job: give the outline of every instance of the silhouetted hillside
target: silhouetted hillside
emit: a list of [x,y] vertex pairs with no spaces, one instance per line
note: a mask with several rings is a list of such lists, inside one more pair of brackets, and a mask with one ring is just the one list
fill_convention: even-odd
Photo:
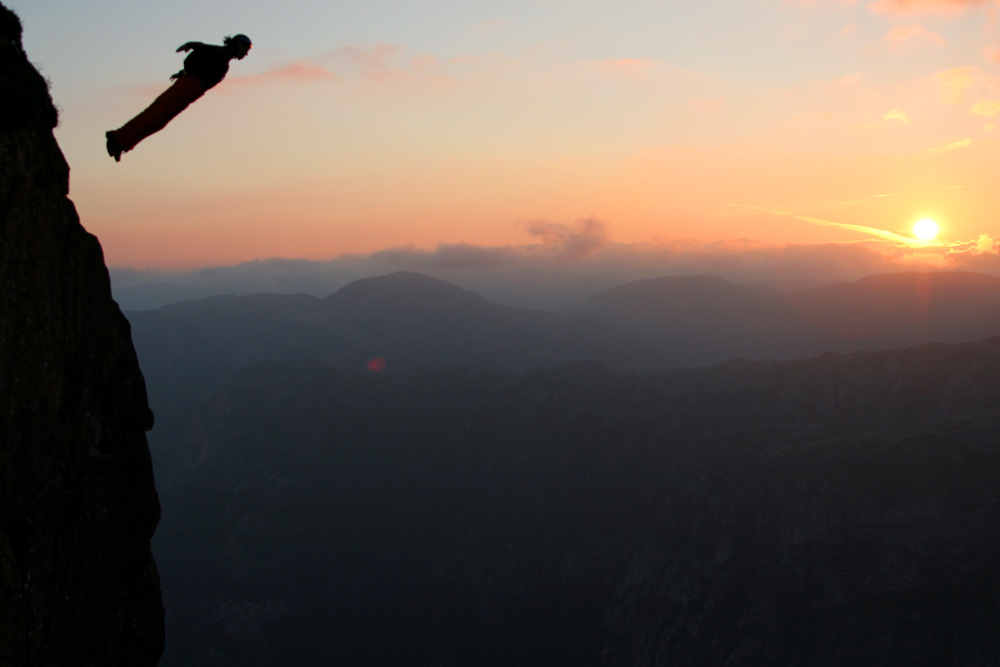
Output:
[[1000,334],[1000,279],[982,274],[955,272],[951,273],[903,273],[869,277],[850,284],[840,284],[788,293],[737,286],[715,277],[687,276],[637,281],[601,293],[566,310],[589,322],[603,324],[634,333],[673,352],[683,365],[706,365],[734,358],[748,358],[758,360],[804,358],[830,351],[848,352],[863,349],[889,349],[931,342],[958,343]]
[[568,308],[568,312],[587,322],[605,324],[629,331],[666,349],[671,349],[681,364],[688,366],[707,365],[734,358],[783,359],[810,356],[826,351],[811,340],[806,325],[789,306],[782,293],[771,290],[742,287],[712,276],[672,276],[629,283],[600,293],[581,303]]
[[799,315],[813,327],[826,335],[831,342],[831,349],[842,349],[853,344],[873,349],[908,346],[925,342],[956,342],[976,340],[1000,333],[1000,279],[984,274],[965,272],[929,273],[914,272],[873,276],[848,284],[838,284],[790,294],[789,302]]
[[400,272],[386,276],[356,281],[325,299],[304,295],[260,295],[223,297],[173,304],[157,310],[129,313],[144,370],[154,378],[153,391],[185,381],[194,389],[205,389],[236,369],[256,361],[289,359],[312,360],[347,368],[364,368],[372,358],[383,358],[390,371],[418,366],[465,365],[519,370],[580,360],[595,360],[619,368],[665,369],[673,365],[667,352],[600,323],[584,326],[552,313],[502,306],[443,281],[414,273]]
[[513,309],[498,305],[477,294],[459,288],[443,280],[412,272],[400,271],[384,276],[358,280],[342,288],[326,299],[329,304],[346,310],[377,311],[390,311],[402,314],[423,315],[435,313],[445,318],[474,316],[489,317],[502,316]]
[[199,414],[186,435],[174,515],[165,519],[160,539],[177,643],[165,664],[195,664],[198,656],[213,655],[216,664],[515,665],[988,665],[1000,654],[1000,485],[1000,338],[976,343],[822,357],[806,361],[758,363],[743,361],[652,376],[621,374],[587,363],[522,373],[454,368],[419,369],[393,374],[346,371],[303,362],[267,363],[244,369]]
[[441,280],[413,273],[401,272],[355,282],[322,300],[308,295],[259,295],[212,298],[129,314],[145,370],[159,377],[154,386],[188,377],[193,386],[204,389],[236,369],[255,361],[289,359],[312,360],[347,368],[362,368],[373,358],[384,359],[390,371],[425,365],[459,365],[519,370],[580,360],[597,361],[614,369],[656,372],[679,366],[709,365],[736,358],[760,360],[806,358],[826,352],[905,347],[926,342],[963,342],[1000,334],[1000,279],[973,273],[914,273],[872,277],[853,283],[790,293],[738,286],[714,277],[670,277],[635,282],[602,292],[560,314],[503,306]]

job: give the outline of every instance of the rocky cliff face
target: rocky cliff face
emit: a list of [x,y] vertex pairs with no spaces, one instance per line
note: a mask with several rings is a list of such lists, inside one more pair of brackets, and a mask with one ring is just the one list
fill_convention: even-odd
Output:
[[43,80],[21,50],[21,27],[17,17],[0,3],[0,190],[0,665],[156,665],[163,642],[163,613],[157,573],[149,546],[160,512],[145,435],[153,420],[127,322],[112,299],[101,246],[82,226],[69,198],[69,168],[52,135],[57,116]]

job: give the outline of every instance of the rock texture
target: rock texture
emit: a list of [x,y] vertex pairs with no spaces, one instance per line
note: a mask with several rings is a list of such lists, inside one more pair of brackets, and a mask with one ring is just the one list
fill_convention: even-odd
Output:
[[163,615],[158,576],[149,546],[160,512],[145,433],[154,423],[127,322],[112,299],[101,246],[81,225],[69,195],[69,168],[51,133],[58,117],[44,81],[22,52],[20,21],[0,3],[0,237],[0,665],[156,665],[163,648]]

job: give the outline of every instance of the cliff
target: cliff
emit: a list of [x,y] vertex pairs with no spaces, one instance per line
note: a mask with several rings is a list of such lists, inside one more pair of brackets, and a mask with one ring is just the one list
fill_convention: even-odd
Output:
[[163,608],[150,543],[160,511],[145,434],[153,421],[127,322],[113,300],[99,241],[83,229],[69,198],[69,168],[52,134],[58,117],[44,81],[25,56],[21,46],[21,26],[17,16],[0,3],[0,200],[0,665],[156,665],[163,647]]

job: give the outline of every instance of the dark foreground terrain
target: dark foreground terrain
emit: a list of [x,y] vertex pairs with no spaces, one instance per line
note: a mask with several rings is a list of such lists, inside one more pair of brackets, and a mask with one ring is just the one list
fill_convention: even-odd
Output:
[[1000,338],[959,345],[926,345],[901,351],[825,355],[808,361],[740,362],[650,376],[611,372],[596,364],[579,364],[528,372],[427,368],[395,373],[339,370],[310,362],[266,362],[239,371],[176,432],[164,431],[176,453],[157,472],[166,511],[156,542],[168,613],[167,665],[996,665],[1000,652]]

